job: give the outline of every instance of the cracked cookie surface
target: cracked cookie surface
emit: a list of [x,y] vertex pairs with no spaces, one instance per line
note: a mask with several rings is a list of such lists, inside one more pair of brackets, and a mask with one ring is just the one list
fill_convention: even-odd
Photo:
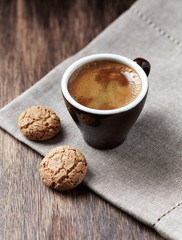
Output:
[[87,164],[86,160],[84,156],[81,152],[74,148],[70,146],[61,146],[51,150],[45,157],[42,161],[40,165],[40,174],[43,181],[47,186],[53,188],[57,190],[62,191],[68,190],[74,188],[79,185],[82,181],[86,173],[87,169]]
[[61,125],[59,117],[57,116],[55,112],[48,108],[43,106],[33,106],[31,107],[26,109],[20,116],[18,122],[19,128],[23,135],[27,138],[31,140],[34,140],[41,141],[49,139],[55,136],[61,129]]

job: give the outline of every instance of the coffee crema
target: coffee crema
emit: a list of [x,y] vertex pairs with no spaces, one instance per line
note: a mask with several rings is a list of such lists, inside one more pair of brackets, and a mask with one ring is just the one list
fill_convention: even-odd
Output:
[[120,108],[129,104],[135,100],[141,92],[142,88],[142,82],[139,76],[136,71],[129,67],[119,62],[112,61],[108,60],[100,60],[88,63],[82,66],[73,73],[70,78],[68,84],[68,90],[73,99],[82,105],[93,109],[106,110],[110,110]]

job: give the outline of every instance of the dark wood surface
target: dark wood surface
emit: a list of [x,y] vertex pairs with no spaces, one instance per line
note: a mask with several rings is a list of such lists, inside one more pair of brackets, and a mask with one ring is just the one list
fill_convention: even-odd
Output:
[[[120,239],[124,240],[133,239],[142,239],[161,240],[162,238],[154,231],[108,203],[96,195],[87,188],[81,184],[79,187],[72,191],[62,193],[51,190],[45,187],[40,178],[38,169],[42,157],[28,147],[19,142],[3,130],[0,130],[0,172],[1,176],[0,185],[0,239],[32,239],[72,239],[70,240],[78,239]],[[43,1],[19,0],[0,0],[0,107],[4,106],[24,91],[35,83],[56,65],[85,46],[98,34],[132,4],[134,0],[62,0],[47,0]]]

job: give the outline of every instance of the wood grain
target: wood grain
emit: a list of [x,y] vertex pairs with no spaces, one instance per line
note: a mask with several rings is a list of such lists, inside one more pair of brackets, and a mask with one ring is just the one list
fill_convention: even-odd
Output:
[[[145,239],[158,240],[162,239],[156,232],[111,205],[90,191],[89,189],[82,185],[72,191],[62,193],[48,189],[41,181],[38,170],[42,157],[28,147],[14,139],[14,138],[2,130],[0,130],[0,174],[1,178],[0,185],[0,239],[67,239],[89,239],[93,240],[104,239],[120,239],[124,240],[133,239]],[[56,65],[82,48],[86,45],[98,34],[134,2],[134,0],[64,0],[60,1],[48,0],[43,1],[15,0],[0,0],[0,107],[2,107],[35,83]]]

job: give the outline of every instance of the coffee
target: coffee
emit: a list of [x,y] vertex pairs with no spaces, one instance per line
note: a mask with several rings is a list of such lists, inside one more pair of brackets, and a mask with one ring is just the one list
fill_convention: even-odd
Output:
[[68,90],[73,99],[82,105],[90,108],[104,110],[108,110],[120,108],[127,105],[132,102],[137,98],[141,91],[142,87],[142,82],[139,76],[136,71],[129,67],[119,62],[112,61],[108,60],[101,60],[88,63],[84,65],[75,71],[71,76],[68,83]]

